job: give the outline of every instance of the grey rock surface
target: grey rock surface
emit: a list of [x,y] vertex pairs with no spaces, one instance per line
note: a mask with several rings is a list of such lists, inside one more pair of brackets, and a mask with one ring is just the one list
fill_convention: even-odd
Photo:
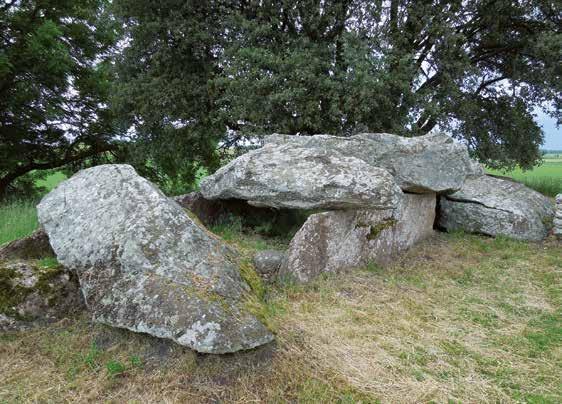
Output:
[[436,194],[404,194],[400,211],[385,210],[381,211],[368,210],[324,212],[312,215],[291,241],[287,253],[287,257],[280,270],[280,277],[291,277],[300,282],[307,282],[322,273],[334,273],[345,270],[364,267],[371,263],[383,265],[389,263],[396,254],[407,249],[419,241],[432,235],[435,215]]
[[359,159],[343,155],[333,150],[297,147],[291,144],[284,145],[268,145],[240,156],[201,182],[201,194],[208,199],[226,199],[233,198],[246,200],[253,206],[298,209],[356,209],[360,208],[381,209],[396,209],[400,200],[401,191],[390,174],[386,170],[372,166]]
[[265,145],[282,145],[291,144],[295,146],[328,150],[334,150],[346,156],[353,156],[362,160],[373,166],[387,169],[395,178],[399,186],[405,191],[419,193],[449,193],[459,190],[467,177],[476,177],[484,174],[483,168],[476,162],[469,157],[467,149],[464,145],[454,142],[450,136],[441,133],[429,134],[424,136],[409,138],[386,133],[365,133],[347,137],[341,137],[326,135],[304,136],[293,136],[276,134],[266,137]]
[[194,222],[180,206],[168,198],[150,182],[139,176],[130,165],[102,165],[81,171],[61,184],[45,197],[38,206],[39,219],[48,235],[59,262],[77,272],[86,303],[95,321],[114,326],[173,340],[180,344],[204,353],[223,353],[252,348],[272,340],[272,335],[254,316],[245,310],[243,302],[250,289],[240,276],[237,253],[200,225]]
[[553,221],[553,232],[554,234],[557,238],[562,240],[562,194],[558,194],[555,198],[555,217]]
[[0,331],[13,330],[27,328],[38,323],[46,323],[64,318],[75,313],[84,307],[83,301],[76,275],[66,270],[61,266],[47,268],[30,261],[13,261],[0,264],[0,310]]
[[552,221],[554,214],[552,204],[547,197],[517,182],[491,176],[484,176],[468,179],[461,190],[452,194],[440,198],[438,225],[447,230],[461,230],[493,236],[502,235],[522,240],[540,240],[544,238],[552,226]]
[[258,273],[267,280],[271,280],[277,273],[286,258],[286,254],[284,252],[275,250],[265,250],[263,251],[259,251],[254,255],[253,262],[255,268]]
[[25,259],[37,259],[47,257],[54,257],[54,253],[51,248],[47,234],[40,228],[30,235],[21,239],[15,240],[0,246],[0,261],[4,260]]

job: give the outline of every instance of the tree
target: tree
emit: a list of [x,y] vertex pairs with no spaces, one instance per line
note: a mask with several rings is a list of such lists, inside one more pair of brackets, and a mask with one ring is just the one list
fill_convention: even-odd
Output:
[[128,100],[128,114],[141,129],[137,134],[149,144],[166,143],[164,150],[180,148],[184,160],[201,161],[201,149],[207,159],[214,145],[246,144],[248,140],[273,132],[306,135],[321,133],[347,135],[365,131],[384,131],[415,137],[441,128],[466,143],[476,157],[492,167],[533,166],[539,159],[542,134],[532,118],[533,108],[543,107],[560,120],[562,86],[560,57],[562,46],[560,3],[540,0],[524,1],[461,1],[269,0],[211,1],[205,2],[170,0],[117,0],[126,21],[129,45],[121,62],[126,74],[121,76],[121,98]]
[[107,0],[50,0],[40,1],[22,0],[18,1],[5,1],[0,9],[0,197],[14,193],[27,174],[35,170],[51,169],[93,158],[101,153],[112,151],[116,147],[112,142],[111,113],[106,104],[110,90],[111,70],[108,57],[116,39],[115,28],[107,11]]
[[217,119],[213,81],[220,72],[217,55],[225,27],[221,16],[225,10],[221,2],[189,0],[140,1],[134,0],[117,0],[115,4],[115,10],[125,28],[125,44],[117,60],[118,64],[114,103],[123,133],[128,130],[132,135],[128,161],[143,174],[158,182],[166,191],[178,193],[188,189],[200,166],[216,167],[218,163],[216,151],[219,142],[225,134],[226,126]]

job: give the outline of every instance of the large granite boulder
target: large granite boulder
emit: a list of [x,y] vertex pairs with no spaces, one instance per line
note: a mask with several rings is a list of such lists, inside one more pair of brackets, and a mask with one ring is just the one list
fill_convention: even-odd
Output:
[[291,144],[285,145],[268,145],[240,156],[201,182],[201,194],[208,199],[228,199],[233,198],[246,200],[253,206],[296,209],[356,209],[360,208],[379,209],[394,209],[399,205],[401,193],[392,176],[386,170],[372,166],[359,159],[326,149],[296,147]]
[[375,167],[382,167],[391,173],[402,190],[417,193],[450,193],[460,189],[466,178],[470,176],[479,176],[484,174],[482,167],[477,163],[469,158],[466,146],[455,142],[450,136],[442,133],[429,134],[424,136],[410,138],[384,133],[365,133],[347,137],[341,137],[325,135],[305,136],[293,136],[276,134],[266,137],[265,145],[291,145],[308,148],[336,151],[346,156],[352,156],[360,159]]
[[21,239],[15,240],[0,246],[0,261],[5,260],[9,260],[20,259],[24,260],[31,259],[37,259],[47,257],[53,257],[54,253],[51,248],[47,234],[41,229],[39,229],[30,235]]
[[450,195],[441,197],[439,202],[438,225],[447,230],[461,230],[493,236],[502,235],[522,240],[541,240],[547,235],[552,223],[554,213],[552,204],[548,198],[518,182],[492,176],[483,176],[468,179],[461,190]]
[[76,275],[59,265],[43,266],[39,263],[30,261],[12,261],[0,263],[0,331],[12,330],[26,328],[37,323],[46,323],[64,318],[78,311],[83,308],[83,302]]
[[194,222],[178,204],[168,198],[151,183],[139,176],[130,165],[102,165],[82,171],[60,185],[43,199],[38,206],[39,219],[48,235],[59,262],[77,272],[86,303],[96,321],[110,325],[173,340],[180,344],[204,353],[223,353],[252,348],[272,340],[272,334],[251,314],[245,310],[244,300],[250,290],[240,274],[237,253],[203,227]]
[[435,216],[436,194],[404,194],[403,202],[399,211],[383,210],[330,211],[312,215],[291,241],[287,253],[287,257],[280,269],[280,278],[289,277],[305,283],[322,273],[332,273],[357,268],[365,267],[371,263],[383,265],[389,263],[396,254],[405,250],[417,242],[433,234],[433,225]]

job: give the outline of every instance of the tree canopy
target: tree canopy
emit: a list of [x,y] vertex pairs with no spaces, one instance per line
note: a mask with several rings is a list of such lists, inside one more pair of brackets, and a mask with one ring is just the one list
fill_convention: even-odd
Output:
[[36,1],[4,1],[0,9],[0,196],[15,192],[18,179],[32,171],[59,167],[86,159],[112,149],[111,139],[113,135],[109,122],[111,113],[107,105],[111,82],[111,69],[107,60],[112,46],[117,38],[107,10],[108,2],[103,0],[56,0]]
[[[367,131],[416,136],[441,129],[467,144],[474,156],[491,167],[531,167],[539,161],[543,136],[531,113],[540,107],[560,121],[561,100],[562,8],[559,1],[531,0],[476,0],[472,1],[356,0],[113,0],[110,17],[106,0],[54,1],[9,1],[3,8],[0,62],[1,175],[50,162],[49,166],[79,157],[88,150],[95,152],[111,147],[111,134],[129,133],[128,152],[119,156],[163,184],[190,183],[200,167],[216,168],[220,150],[230,150],[231,145],[246,145],[271,132],[305,135],[324,133],[344,136]],[[112,68],[104,61],[114,40],[113,17],[118,21],[122,32]]]
[[541,106],[560,120],[562,27],[560,3],[552,1],[364,1],[360,0],[210,1],[206,2],[171,0],[155,2],[144,0],[117,0],[130,42],[122,55],[121,98],[127,100],[129,115],[138,126],[140,138],[166,144],[160,147],[167,155],[171,149],[180,150],[182,159],[187,156],[205,157],[220,140],[225,146],[273,132],[307,135],[318,133],[345,135],[366,131],[383,131],[414,137],[439,128],[467,143],[476,157],[492,167],[533,166],[540,157],[539,148],[543,139],[541,130],[533,120],[532,110]]

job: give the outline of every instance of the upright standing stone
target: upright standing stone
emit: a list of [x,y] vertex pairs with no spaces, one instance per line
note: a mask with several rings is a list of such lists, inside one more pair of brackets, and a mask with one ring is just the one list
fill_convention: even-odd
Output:
[[280,270],[280,276],[293,278],[300,282],[307,282],[322,273],[332,273],[366,266],[370,263],[387,264],[398,253],[405,250],[421,240],[433,234],[433,225],[435,216],[436,194],[404,194],[403,202],[399,212],[388,210],[382,211],[366,210],[325,212],[312,215],[294,237],[290,243],[286,258]]
[[39,219],[45,230],[59,262],[77,272],[86,303],[96,321],[110,325],[174,340],[178,343],[204,353],[223,353],[252,348],[272,340],[272,335],[253,315],[246,311],[243,302],[250,288],[240,276],[237,253],[204,228],[193,221],[179,205],[168,198],[151,183],[138,175],[132,167],[127,165],[102,165],[82,171],[61,184],[44,198],[38,206]]
[[562,240],[562,194],[558,194],[555,199],[556,206],[555,210],[555,214],[554,221],[553,220],[554,227],[553,231],[555,236],[557,236],[557,238]]

